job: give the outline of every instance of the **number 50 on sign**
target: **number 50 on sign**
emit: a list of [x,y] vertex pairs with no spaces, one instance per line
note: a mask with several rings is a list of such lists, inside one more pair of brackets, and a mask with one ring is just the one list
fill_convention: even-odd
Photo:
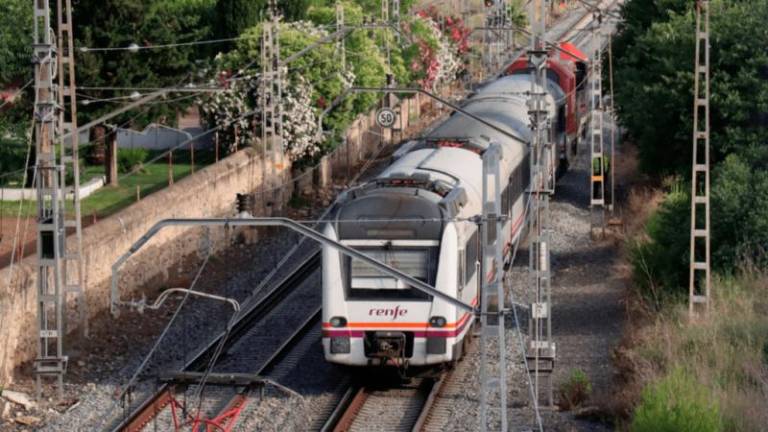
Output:
[[378,125],[383,128],[390,128],[394,125],[396,118],[396,113],[390,108],[381,108],[376,115],[376,120]]

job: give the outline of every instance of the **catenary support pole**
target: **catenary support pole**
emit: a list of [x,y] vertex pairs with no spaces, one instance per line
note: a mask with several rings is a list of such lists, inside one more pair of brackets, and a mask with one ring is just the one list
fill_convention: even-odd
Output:
[[[60,180],[64,201],[71,210],[63,210],[64,228],[74,232],[71,237],[66,239],[62,265],[62,279],[64,286],[64,302],[71,293],[76,297],[79,320],[83,335],[87,337],[89,332],[85,296],[85,271],[82,253],[82,223],[80,191],[79,134],[70,134],[69,143],[59,137],[61,169]],[[57,0],[58,30],[58,76],[59,88],[58,92],[59,108],[59,136],[77,130],[77,111],[74,42],[74,24],[72,20],[72,0]],[[71,185],[66,185],[71,176]]]
[[602,31],[600,27],[602,20],[602,12],[596,10],[591,34],[592,38],[592,54],[589,78],[590,118],[589,128],[590,158],[589,176],[590,188],[590,209],[591,233],[594,238],[602,238],[605,233],[605,200],[606,161],[604,151],[603,129],[604,111],[602,96]]
[[696,5],[696,29],[694,101],[693,157],[692,162],[690,244],[689,291],[689,313],[693,316],[697,311],[697,307],[703,307],[704,312],[709,311],[711,290],[710,241],[710,144],[710,58],[709,35],[709,0],[697,0]]
[[531,122],[532,142],[529,148],[530,168],[530,179],[529,188],[531,213],[528,226],[529,236],[529,281],[533,299],[529,312],[529,337],[526,355],[530,374],[534,383],[534,408],[538,409],[542,380],[546,387],[545,399],[550,407],[553,403],[552,377],[556,354],[555,344],[552,339],[551,324],[552,311],[551,304],[550,236],[549,219],[549,198],[554,181],[553,150],[549,131],[548,108],[546,98],[546,67],[548,59],[548,49],[544,40],[546,7],[543,0],[532,0],[530,13],[532,37],[528,57],[533,75],[529,113]]
[[[491,402],[497,396],[500,425],[500,431],[508,431],[507,410],[506,337],[504,313],[506,312],[503,278],[504,271],[503,252],[504,240],[501,235],[503,231],[503,223],[501,207],[501,192],[500,166],[502,155],[501,146],[497,143],[492,143],[482,156],[483,170],[483,192],[482,221],[480,225],[482,233],[482,270],[479,275],[481,279],[481,361],[480,368],[481,402],[480,431],[488,431],[488,422],[492,413]],[[497,358],[494,362],[489,357],[493,352]]]

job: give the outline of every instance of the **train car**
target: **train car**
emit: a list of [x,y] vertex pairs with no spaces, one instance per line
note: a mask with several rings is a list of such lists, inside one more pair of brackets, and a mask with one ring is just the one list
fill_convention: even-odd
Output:
[[[580,119],[584,117],[583,104],[583,96],[586,90],[587,62],[586,56],[570,42],[562,42],[559,47],[556,55],[553,51],[548,59],[547,64],[546,75],[549,82],[559,87],[565,99],[564,112],[558,114],[560,118],[565,120],[565,140],[560,142],[560,159],[567,159],[567,148],[571,148],[574,153],[578,145],[580,123]],[[529,75],[531,71],[527,56],[522,56],[508,66],[504,73],[508,75]],[[566,161],[562,166],[568,166]]]
[[[509,216],[502,235],[508,239],[506,251],[521,232],[524,224],[524,196],[529,180],[528,144],[530,137],[527,101],[531,87],[530,77],[509,75],[480,89],[462,105],[464,109],[507,131],[507,135],[456,112],[423,139],[414,142],[400,152],[396,161],[374,180],[348,191],[339,199],[330,222],[324,228],[325,235],[435,287],[446,294],[473,305],[478,303],[480,243],[478,226],[471,219],[482,213],[482,153],[494,142],[501,144],[502,211]],[[455,361],[463,355],[467,335],[474,324],[474,316],[442,300],[434,298],[328,246],[324,246],[322,264],[323,306],[322,341],[326,361],[353,366],[390,365],[400,367],[435,365]],[[550,117],[557,118],[557,96],[549,95]],[[554,160],[549,171],[555,171]]]

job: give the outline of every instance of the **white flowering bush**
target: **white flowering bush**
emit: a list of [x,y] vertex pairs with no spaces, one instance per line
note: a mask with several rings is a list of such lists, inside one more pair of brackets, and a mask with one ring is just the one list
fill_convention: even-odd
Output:
[[284,149],[290,160],[295,161],[304,158],[312,158],[320,153],[323,136],[318,129],[317,115],[312,103],[311,96],[313,92],[311,84],[302,76],[298,76],[285,91],[283,101],[283,140]]
[[210,127],[217,127],[220,142],[226,143],[225,150],[230,153],[243,146],[243,143],[252,142],[256,132],[251,126],[253,117],[245,115],[251,110],[258,93],[258,82],[255,74],[249,73],[238,77],[231,81],[226,81],[227,87],[224,91],[215,93],[208,97],[197,100],[202,115]]

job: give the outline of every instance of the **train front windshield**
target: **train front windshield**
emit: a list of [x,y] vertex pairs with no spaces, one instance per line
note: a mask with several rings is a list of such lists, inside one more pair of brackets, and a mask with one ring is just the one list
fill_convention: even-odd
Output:
[[[347,257],[345,261],[347,297],[351,300],[401,299],[428,300],[432,297],[406,284],[401,281],[376,269],[365,262]],[[428,248],[358,248],[368,256],[430,285],[434,285],[437,271],[438,248],[433,246]]]

